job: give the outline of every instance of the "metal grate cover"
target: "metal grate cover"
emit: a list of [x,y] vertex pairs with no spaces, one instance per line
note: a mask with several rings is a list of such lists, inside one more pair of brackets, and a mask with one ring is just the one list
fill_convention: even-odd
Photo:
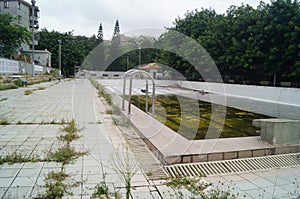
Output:
[[268,169],[277,168],[281,168],[295,166],[300,165],[300,153],[289,154],[277,155],[261,157],[242,159],[229,160],[210,162],[194,163],[171,165],[164,167],[166,171],[170,177],[178,177],[189,176],[193,177],[200,176],[205,176],[223,174],[237,173],[244,172],[264,170]]

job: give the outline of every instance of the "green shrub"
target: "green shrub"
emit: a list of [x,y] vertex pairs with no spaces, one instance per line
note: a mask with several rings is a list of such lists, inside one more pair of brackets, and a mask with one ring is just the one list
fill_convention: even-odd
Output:
[[1,84],[0,82],[0,90],[16,89],[19,87],[13,83],[5,83]]
[[24,86],[22,85],[22,81],[18,79],[19,80],[14,80],[13,82],[16,86],[20,87]]

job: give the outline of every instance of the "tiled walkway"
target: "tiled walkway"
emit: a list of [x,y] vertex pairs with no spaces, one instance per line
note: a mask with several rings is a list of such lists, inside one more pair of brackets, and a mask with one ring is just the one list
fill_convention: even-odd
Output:
[[[112,168],[111,161],[113,154],[126,142],[121,134],[131,132],[131,129],[124,130],[115,125],[108,111],[108,107],[98,97],[96,91],[88,80],[74,81],[50,82],[25,88],[0,92],[0,118],[7,120],[12,125],[0,125],[0,156],[16,153],[31,157],[45,157],[49,151],[59,147],[59,143],[56,138],[60,131],[62,121],[70,121],[73,117],[81,130],[81,139],[71,143],[77,150],[88,151],[88,154],[78,159],[72,164],[67,164],[65,170],[74,180],[82,182],[79,186],[72,189],[75,198],[88,198],[94,191],[95,185],[101,181],[104,172],[106,176],[106,180],[112,191],[119,191],[124,198],[124,186]],[[264,193],[264,198],[278,197],[276,198],[288,197],[288,192],[295,190],[295,178],[300,179],[300,167],[278,169],[252,173],[221,176],[211,176],[207,178],[215,182],[220,180],[231,184],[236,187],[235,191],[240,192],[240,198],[256,198],[260,194]],[[43,187],[45,175],[51,171],[60,169],[61,164],[53,162],[27,162],[29,163],[4,164],[0,165],[0,198],[29,198],[37,196],[45,191]],[[151,180],[140,167],[132,182],[132,198],[172,198],[173,190],[165,186],[163,181]],[[141,147],[135,150],[136,155],[143,147],[143,143],[132,133],[131,138],[131,144]],[[152,164],[151,155],[142,155],[148,158],[143,165]],[[35,89],[32,95],[24,95],[24,90]],[[38,88],[42,86],[47,88],[43,90]],[[72,198],[70,195],[65,198]]]

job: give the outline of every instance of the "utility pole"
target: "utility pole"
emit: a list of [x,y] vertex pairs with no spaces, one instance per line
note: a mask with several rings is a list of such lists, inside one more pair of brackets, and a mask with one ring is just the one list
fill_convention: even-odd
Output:
[[35,74],[35,70],[34,57],[34,19],[35,5],[36,1],[34,0],[31,1],[32,5],[32,14],[31,18],[32,34],[32,76],[36,75]]
[[126,67],[126,71],[128,71],[129,61],[129,56],[127,54]]
[[141,67],[141,47],[140,42],[138,43],[139,49],[139,67]]
[[59,76],[61,76],[61,42],[63,41],[59,40],[58,39],[59,49]]

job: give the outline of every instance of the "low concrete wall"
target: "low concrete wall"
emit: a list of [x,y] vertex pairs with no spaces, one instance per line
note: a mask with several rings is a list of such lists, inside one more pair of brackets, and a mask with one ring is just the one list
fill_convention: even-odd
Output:
[[300,144],[300,121],[298,120],[276,119],[256,119],[258,120],[253,120],[253,125],[262,129],[260,134],[262,141],[275,145],[282,144]]

